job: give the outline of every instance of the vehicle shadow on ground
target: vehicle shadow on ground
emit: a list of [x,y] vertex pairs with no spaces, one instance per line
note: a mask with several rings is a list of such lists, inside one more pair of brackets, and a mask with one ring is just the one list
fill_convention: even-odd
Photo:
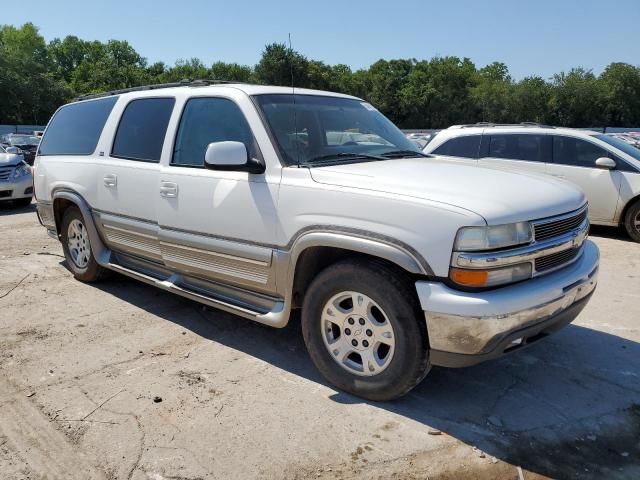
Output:
[[614,227],[595,225],[591,225],[589,230],[589,234],[593,236],[598,237],[620,240],[630,242],[634,242],[628,235],[625,229],[621,227]]
[[32,203],[27,206],[19,206],[9,201],[2,201],[0,204],[0,217],[2,216],[15,215],[25,213],[36,212],[36,204]]
[[[344,404],[366,403],[408,418],[440,431],[497,458],[530,471],[556,478],[627,478],[630,473],[638,479],[640,456],[640,344],[617,336],[575,325],[571,325],[551,337],[507,357],[465,369],[434,368],[425,380],[404,398],[391,402],[370,402],[339,391],[330,397],[333,401]],[[245,353],[291,373],[320,384],[329,385],[315,368],[306,352],[297,315],[285,329],[275,329],[194,303],[118,275],[96,287],[205,338]]]

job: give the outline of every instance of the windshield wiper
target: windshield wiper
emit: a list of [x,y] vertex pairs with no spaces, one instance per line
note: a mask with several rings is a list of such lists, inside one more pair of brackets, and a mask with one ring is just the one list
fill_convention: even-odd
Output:
[[383,153],[380,155],[387,158],[410,157],[423,157],[427,158],[432,156],[419,151],[409,150],[394,150],[387,152]]
[[[341,152],[332,154],[324,155],[312,158],[304,162],[301,162],[300,165],[311,166],[320,164],[333,163],[342,159],[355,160],[387,160],[388,158],[381,156],[374,155],[362,153],[348,152]],[[332,159],[335,162],[331,162]]]

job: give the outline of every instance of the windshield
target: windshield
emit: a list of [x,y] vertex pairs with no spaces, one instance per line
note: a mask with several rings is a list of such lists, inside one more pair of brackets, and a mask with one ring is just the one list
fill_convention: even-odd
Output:
[[12,145],[39,145],[39,138],[34,136],[22,135],[13,135],[8,138],[8,143]]
[[606,135],[594,135],[594,137],[611,145],[629,155],[636,160],[640,161],[640,150],[632,145],[625,142],[615,137],[610,136]]
[[398,154],[402,156],[424,156],[415,144],[411,141],[391,122],[372,106],[368,103],[353,99],[325,96],[303,95],[283,94],[255,96],[278,146],[281,156],[288,165],[309,165],[324,163],[330,160],[335,163],[339,163],[366,160],[384,160],[391,158],[383,155]]
[[6,151],[1,145],[0,148],[0,153],[6,153]]

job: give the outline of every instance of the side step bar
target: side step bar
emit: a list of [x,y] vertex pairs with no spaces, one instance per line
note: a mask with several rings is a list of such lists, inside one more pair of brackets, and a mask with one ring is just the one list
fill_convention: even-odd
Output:
[[288,315],[285,315],[284,301],[278,301],[271,312],[264,313],[231,303],[184,288],[178,284],[182,277],[178,274],[174,274],[166,280],[161,280],[137,271],[110,262],[103,266],[109,269],[135,279],[170,292],[177,294],[194,301],[252,320],[274,327],[284,327],[288,320]]

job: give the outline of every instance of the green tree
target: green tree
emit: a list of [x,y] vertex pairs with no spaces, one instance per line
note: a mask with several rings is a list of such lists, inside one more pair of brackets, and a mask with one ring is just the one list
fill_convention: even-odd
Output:
[[90,52],[79,64],[73,72],[70,84],[75,93],[89,93],[134,87],[149,82],[149,77],[146,70],[146,59],[138,54],[132,46],[126,41],[110,40],[105,44],[93,44]]
[[640,68],[624,63],[611,63],[600,76],[598,81],[602,84],[601,88],[602,104],[604,108],[604,116],[607,124],[613,126],[640,125]]
[[477,73],[475,65],[467,58],[461,59],[457,57],[436,57],[428,61],[420,61],[416,63],[400,93],[402,108],[401,113],[402,117],[397,120],[400,125],[407,128],[444,128],[453,124],[468,123],[476,121],[476,107],[470,96],[470,92],[477,82]]
[[562,72],[553,76],[551,85],[552,91],[549,116],[552,123],[563,126],[580,127],[602,126],[606,123],[601,104],[601,86],[592,71],[580,67],[572,69],[568,73]]
[[549,116],[549,105],[551,97],[551,86],[541,77],[535,76],[525,78],[513,86],[510,107],[512,117],[515,122],[529,122],[546,123],[550,121]]
[[507,66],[503,63],[495,62],[478,70],[476,84],[470,90],[471,101],[477,106],[479,120],[487,122],[504,123],[518,121],[512,108],[512,98],[514,91],[512,78],[509,74]]
[[291,49],[284,44],[278,43],[274,43],[266,46],[259,62],[255,68],[255,72],[256,80],[260,83],[272,85],[287,86],[293,85],[303,88],[309,86],[308,69],[309,63],[306,57]]
[[243,82],[249,82],[252,80],[253,70],[250,66],[241,65],[237,63],[227,63],[219,61],[212,64],[211,68],[209,70],[209,78],[221,80],[225,80]]
[[28,23],[19,28],[7,25],[0,27],[0,123],[41,124],[47,122],[52,112],[69,98],[71,93],[65,81],[56,78],[52,61],[48,53],[45,41],[33,24]]

